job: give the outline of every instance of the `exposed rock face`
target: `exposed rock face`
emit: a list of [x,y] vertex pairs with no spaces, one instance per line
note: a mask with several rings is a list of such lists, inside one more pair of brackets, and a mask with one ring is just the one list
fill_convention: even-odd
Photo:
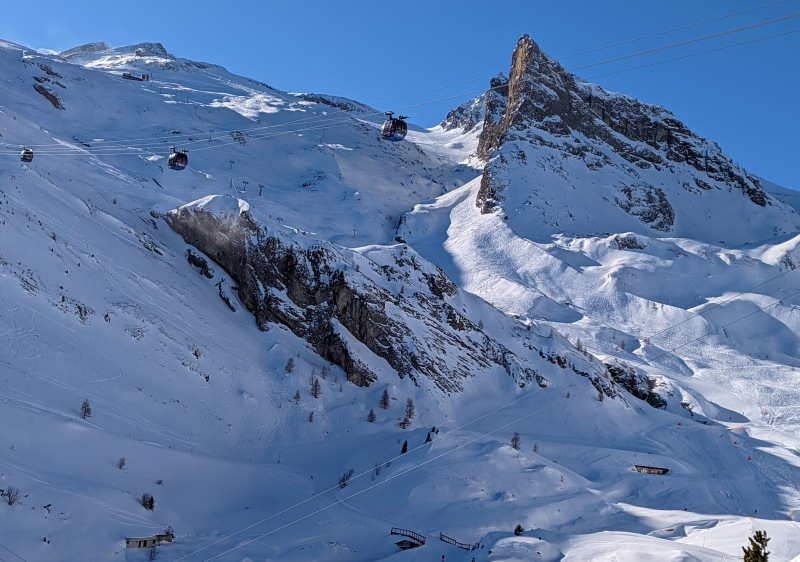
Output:
[[626,365],[616,364],[618,365],[605,364],[613,380],[637,398],[646,402],[655,408],[664,409],[667,405],[666,400],[660,395],[653,391],[653,383],[644,375],[639,373],[633,368]]
[[478,326],[448,303],[459,291],[443,272],[406,247],[398,246],[383,250],[381,264],[306,233],[287,234],[279,225],[255,222],[243,202],[238,210],[228,202],[228,211],[208,208],[226,198],[216,197],[182,207],[169,213],[166,219],[173,229],[225,269],[238,286],[238,297],[254,315],[259,328],[267,330],[270,323],[283,324],[299,337],[307,340],[322,357],[343,368],[352,383],[365,386],[377,379],[375,356],[382,359],[402,377],[408,376],[415,381],[427,376],[446,392],[460,391],[465,378],[483,373],[499,372],[508,374],[521,384],[532,380],[543,386],[547,383],[526,357],[520,357],[489,336]]
[[508,80],[502,73],[490,79],[490,89],[483,95],[462,105],[448,113],[445,120],[439,125],[447,130],[461,128],[464,133],[471,131],[478,125],[482,124],[491,128],[498,122],[505,112],[508,95]]
[[643,222],[649,224],[654,230],[669,231],[674,222],[675,214],[665,194],[661,189],[646,185],[639,186],[625,186],[620,189],[620,197],[616,199],[617,205],[629,214],[639,217]]
[[[601,178],[596,183],[604,183],[611,189],[598,198],[609,201],[653,230],[664,232],[672,231],[675,224],[674,194],[660,186],[667,184],[675,185],[698,200],[708,191],[727,191],[745,196],[754,206],[765,207],[774,204],[757,180],[725,156],[717,145],[695,135],[673,115],[661,107],[646,104],[627,96],[609,93],[598,86],[580,81],[543,53],[531,38],[523,35],[515,49],[507,84],[507,97],[503,96],[505,88],[495,88],[483,98],[486,109],[477,155],[488,162],[476,203],[486,213],[506,201],[506,190],[512,182],[509,171],[521,166],[531,166],[530,152],[557,154],[556,159],[579,162],[590,171],[614,170],[613,179]],[[579,181],[558,165],[540,158],[541,167],[553,169],[573,188]],[[707,196],[702,205],[714,207]],[[498,118],[498,107],[504,109]]]
[[90,53],[106,51],[111,48],[104,42],[94,42],[78,46],[60,53],[59,56],[67,60],[69,60],[76,55]]
[[326,105],[345,112],[352,112],[365,113],[367,112],[374,113],[375,110],[363,104],[343,97],[314,93],[303,93],[295,95],[303,100]]
[[106,68],[135,69],[156,68],[173,71],[184,71],[191,72],[197,69],[220,68],[216,65],[181,59],[170,53],[161,43],[149,42],[126,46],[113,48],[104,43],[97,42],[84,45],[62,52],[59,56],[70,62],[87,66],[100,66]]

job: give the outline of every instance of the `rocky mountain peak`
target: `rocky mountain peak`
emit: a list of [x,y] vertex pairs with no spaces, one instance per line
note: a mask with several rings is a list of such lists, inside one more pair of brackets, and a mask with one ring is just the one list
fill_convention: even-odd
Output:
[[491,90],[507,100],[506,110],[499,122],[486,123],[485,129],[486,133],[482,136],[478,150],[481,157],[487,160],[504,141],[509,129],[526,130],[536,122],[543,122],[548,116],[570,113],[565,105],[569,103],[569,93],[575,80],[555,61],[548,57],[528,35],[523,35],[518,42],[513,54],[509,76],[505,84],[493,79],[490,85]]
[[134,49],[136,56],[157,56],[171,58],[176,58],[172,54],[167,51],[163,44],[156,42],[144,42],[128,48],[130,49]]
[[106,43],[102,42],[94,42],[92,43],[84,44],[59,53],[59,56],[67,60],[69,60],[77,56],[93,53],[107,51],[111,48]]
[[[614,185],[608,193],[598,194],[603,206],[608,202],[645,225],[649,231],[674,232],[677,199],[698,198],[708,192],[729,192],[745,196],[750,203],[762,208],[775,204],[761,187],[759,180],[731,161],[716,144],[698,136],[666,109],[624,95],[608,92],[599,86],[579,80],[546,54],[528,35],[519,39],[513,55],[507,85],[492,83],[491,96],[486,96],[484,121],[476,155],[487,162],[476,204],[485,212],[491,212],[507,198],[507,187],[513,183],[523,190],[518,179],[527,173],[515,172],[516,180],[504,176],[517,164],[524,167],[531,164],[531,155],[536,155],[544,174],[558,160],[556,175],[570,187],[587,189],[586,177],[597,176],[590,184]],[[571,174],[561,168],[567,159],[573,171],[582,168],[589,171]],[[595,231],[611,231],[613,227],[596,225]],[[712,197],[706,197],[701,206],[710,206]],[[687,201],[689,209],[698,204]]]

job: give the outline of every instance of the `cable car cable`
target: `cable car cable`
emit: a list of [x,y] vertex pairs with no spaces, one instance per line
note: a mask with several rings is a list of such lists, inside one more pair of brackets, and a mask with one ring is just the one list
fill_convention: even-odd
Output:
[[[713,38],[780,22],[799,17],[800,13],[772,20],[758,23],[701,37],[691,39],[635,53],[580,66],[563,72],[573,73],[577,71],[649,54]],[[440,99],[407,106],[405,108],[419,107],[469,95],[479,92],[486,92],[482,89],[478,91],[465,93]],[[291,124],[274,124],[260,127],[232,129],[228,131],[219,131],[230,133],[245,130],[259,130],[274,127],[288,126]],[[158,137],[143,138],[142,140],[167,139],[175,140],[176,136]],[[297,121],[323,119],[328,116],[311,116]],[[198,134],[194,133],[180,136],[190,136]],[[541,74],[537,77],[547,76],[550,74]],[[124,140],[118,141],[106,141],[109,142],[125,142]],[[71,150],[71,147],[64,147],[65,150]],[[367,114],[363,117],[373,116],[371,114]],[[201,140],[189,142],[206,142]],[[58,143],[59,148],[64,144]],[[376,116],[382,113],[376,112]],[[35,147],[40,145],[30,145]]]
[[[668,45],[615,58],[584,65],[573,69],[559,71],[552,73],[543,73],[533,77],[534,78],[561,74],[566,73],[574,73],[575,71],[594,67],[649,54],[692,43],[734,33],[800,17],[800,13],[797,13],[777,19],[750,25],[705,36],[691,39]],[[477,91],[463,93],[456,95],[411,105],[404,106],[405,109],[414,108],[459,98],[476,93],[483,93],[488,90],[482,89]],[[274,127],[287,126],[292,124],[282,124],[266,125],[262,127],[256,127],[249,129],[232,129],[230,132],[246,130],[259,130]],[[311,116],[303,119],[311,122],[325,120],[330,123],[329,115]],[[707,52],[728,48],[742,44],[752,43],[763,39],[755,39],[711,50]],[[76,151],[76,147],[64,147],[62,143],[57,143],[59,147],[62,147],[64,152]],[[317,127],[285,131],[286,135],[305,130],[312,130]],[[141,140],[160,139],[168,139],[175,140],[174,136],[168,137],[153,137]],[[349,113],[345,112],[341,112],[342,115],[347,115],[347,119],[341,122],[356,118]],[[197,139],[184,144],[193,144],[206,142],[205,140]],[[768,37],[769,38],[786,35],[797,31],[793,31]],[[46,154],[59,152],[52,149],[41,153]],[[233,142],[214,145],[218,147],[233,144]],[[678,57],[674,60],[696,55],[691,54]],[[255,139],[269,138],[274,135],[266,135]],[[369,117],[374,114],[366,114],[361,117]],[[376,117],[383,112],[375,112]],[[125,141],[107,141],[119,143]],[[90,151],[86,151],[90,154],[95,154]],[[614,73],[625,72],[623,71],[618,71]],[[30,145],[35,147],[40,145]],[[163,148],[159,146],[159,151]],[[97,154],[102,155],[99,151]],[[119,153],[122,154],[130,154],[128,153]]]
[[[592,53],[627,44],[633,43],[654,37],[659,36],[713,22],[758,10],[789,2],[795,0],[779,0],[781,1],[755,8],[750,9],[687,25],[632,39],[623,42],[596,48],[590,50],[561,57],[551,57],[557,60],[565,60],[579,56]],[[489,75],[469,80],[438,87],[430,90],[405,95],[387,99],[367,105],[378,105],[434,91],[445,89],[470,83],[481,80],[488,80],[498,74]]]
[[566,60],[572,58],[637,42],[652,38],[687,29],[726,19],[751,12],[760,10],[789,2],[794,0],[780,0],[780,1],[745,10],[698,22],[636,38],[577,53],[557,58],[560,60]]

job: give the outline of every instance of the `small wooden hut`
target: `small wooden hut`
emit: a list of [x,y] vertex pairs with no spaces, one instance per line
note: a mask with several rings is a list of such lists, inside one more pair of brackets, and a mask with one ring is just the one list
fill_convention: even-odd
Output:
[[162,542],[172,542],[174,538],[174,533],[167,533],[165,534],[159,534],[148,537],[142,537],[126,538],[126,548],[149,548],[158,545]]

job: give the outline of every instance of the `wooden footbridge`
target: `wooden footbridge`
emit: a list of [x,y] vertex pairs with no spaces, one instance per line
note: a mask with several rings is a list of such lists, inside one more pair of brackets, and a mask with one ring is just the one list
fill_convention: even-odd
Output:
[[390,535],[398,535],[407,537],[413,540],[404,540],[397,543],[400,548],[404,550],[411,548],[415,548],[426,544],[426,537],[420,534],[410,530],[394,527],[390,531]]

